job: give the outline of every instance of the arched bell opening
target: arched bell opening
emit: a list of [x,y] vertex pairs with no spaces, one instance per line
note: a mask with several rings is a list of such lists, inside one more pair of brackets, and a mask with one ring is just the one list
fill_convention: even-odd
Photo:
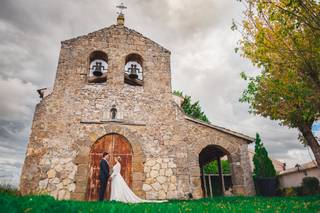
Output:
[[108,62],[108,58],[107,54],[101,51],[95,51],[91,53],[89,57],[89,78],[88,78],[90,83],[101,83],[106,82],[107,78]]
[[133,53],[126,56],[125,60],[124,75],[124,82],[131,85],[138,86],[142,86],[143,84],[143,61],[142,57],[139,54]]
[[229,154],[226,150],[219,146],[213,145],[209,145],[202,149],[202,150],[199,154],[199,162],[201,173],[201,184],[203,195],[203,197],[210,197],[228,195],[226,194],[232,193],[231,167],[227,158]]

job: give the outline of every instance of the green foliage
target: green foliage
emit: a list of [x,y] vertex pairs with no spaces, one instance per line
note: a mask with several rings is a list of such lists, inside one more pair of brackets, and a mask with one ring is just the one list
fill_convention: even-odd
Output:
[[175,90],[174,92],[173,90],[173,94],[177,96],[183,97],[183,95],[182,91]]
[[304,195],[312,195],[316,194],[320,192],[319,189],[319,180],[315,177],[304,177],[303,179],[302,186]]
[[285,188],[281,190],[281,196],[289,197],[292,196],[297,196],[296,190],[292,187],[288,187],[290,188]]
[[[214,161],[213,161],[204,166],[204,170],[205,174],[218,174],[218,165],[216,160]],[[223,174],[230,174],[231,172],[229,162],[226,160],[221,160],[222,168],[223,170]]]
[[253,158],[254,166],[254,173],[255,177],[274,177],[276,176],[276,172],[274,167],[263,144],[261,141],[259,134],[257,132],[256,136],[255,147],[255,153]]
[[304,196],[303,191],[303,187],[302,186],[298,186],[296,187],[292,187],[297,195],[298,196]]
[[294,187],[287,188],[281,189],[281,196],[304,196],[315,195],[320,193],[319,180],[315,177],[306,177],[303,179],[302,186]]
[[31,213],[44,212],[48,213],[65,212],[93,212],[97,213],[101,212],[133,213],[138,212],[151,213],[160,212],[170,213],[183,212],[193,212],[197,213],[202,212],[276,212],[318,212],[320,203],[320,196],[300,197],[291,197],[283,198],[277,197],[273,198],[253,197],[216,197],[213,199],[187,200],[174,200],[163,203],[126,204],[112,201],[113,202],[86,202],[66,200],[58,201],[49,196],[16,196],[0,193],[0,200],[1,212],[11,213],[12,212],[26,212]]
[[193,118],[198,119],[207,123],[210,123],[207,117],[204,112],[203,112],[199,103],[199,101],[192,103],[191,98],[191,96],[185,95],[180,91],[174,91],[173,94],[184,98],[184,100],[182,104],[182,108],[186,115],[187,115]]
[[241,55],[251,61],[253,65],[257,66],[262,71],[255,77],[249,77],[241,72],[241,77],[249,82],[239,101],[250,103],[250,112],[270,119],[279,121],[280,124],[293,128],[298,128],[305,140],[300,137],[300,141],[309,145],[315,155],[316,160],[320,165],[320,155],[318,155],[320,148],[311,132],[311,126],[314,120],[320,116],[320,17],[320,1],[316,0],[267,0],[242,0],[244,18],[241,24],[233,23],[232,29],[240,31],[242,36],[239,42],[239,47],[241,51]]

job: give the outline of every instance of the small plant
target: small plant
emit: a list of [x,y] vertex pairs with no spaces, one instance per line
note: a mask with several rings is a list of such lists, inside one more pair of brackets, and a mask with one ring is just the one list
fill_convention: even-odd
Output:
[[297,196],[303,196],[303,187],[302,186],[298,186],[296,187],[292,187],[294,190]]
[[282,191],[281,195],[287,197],[293,196],[297,196],[297,194],[296,190],[292,187],[288,188],[286,188],[282,189]]
[[313,195],[319,193],[319,180],[315,177],[305,177],[304,179],[303,177],[302,186],[303,194],[306,195]]
[[0,193],[15,195],[20,195],[20,193],[18,189],[16,189],[18,188],[10,184],[6,183],[0,183]]

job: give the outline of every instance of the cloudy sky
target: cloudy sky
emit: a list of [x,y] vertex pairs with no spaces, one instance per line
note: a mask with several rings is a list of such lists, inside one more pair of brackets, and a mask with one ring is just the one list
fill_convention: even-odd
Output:
[[[213,124],[222,126],[254,137],[258,131],[271,157],[285,162],[290,166],[299,163],[310,161],[310,155],[307,149],[300,144],[297,139],[298,134],[296,130],[280,126],[275,122],[248,113],[248,105],[238,102],[242,90],[246,87],[246,83],[240,79],[239,73],[244,70],[250,74],[255,74],[259,71],[251,66],[249,62],[233,52],[240,35],[230,30],[232,19],[241,20],[241,5],[235,0],[204,0],[200,1],[188,0],[122,0],[128,7],[126,14],[126,26],[132,28],[171,50],[172,76],[173,89],[179,89],[192,96],[194,100],[199,100],[204,110]],[[88,33],[110,25],[115,24],[118,0],[4,0],[0,0],[0,142],[0,182],[18,184],[21,169],[24,158],[35,106],[39,101],[36,89],[52,86],[55,75],[60,45],[60,41]]]

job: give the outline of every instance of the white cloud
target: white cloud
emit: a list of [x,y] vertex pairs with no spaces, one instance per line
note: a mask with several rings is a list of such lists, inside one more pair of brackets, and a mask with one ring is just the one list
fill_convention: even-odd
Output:
[[29,119],[32,114],[34,106],[36,102],[36,86],[29,82],[23,82],[23,80],[15,78],[15,79],[10,78],[6,79],[0,77],[0,95],[1,99],[0,106],[0,119],[5,120],[22,120]]
[[[242,91],[246,87],[246,83],[240,79],[239,72],[244,71],[254,74],[258,71],[251,66],[249,62],[233,52],[239,38],[238,34],[230,30],[232,19],[241,17],[241,5],[235,1],[229,1],[207,0],[203,1],[185,0],[166,0],[162,1],[152,0],[133,0],[124,2],[128,7],[126,14],[126,25],[138,31],[172,51],[172,81],[174,89],[180,89],[192,96],[194,100],[199,100],[202,106],[212,123],[253,136],[259,132],[266,147],[272,157],[285,161],[290,165],[301,163],[311,160],[307,151],[297,140],[297,131],[280,126],[274,121],[248,114],[248,105],[237,102]],[[48,86],[52,86],[55,74],[61,41],[97,30],[115,23],[116,17],[116,11],[115,6],[120,2],[100,0],[95,1],[85,0],[81,1],[75,0],[66,1],[60,0],[52,1],[18,0],[14,1],[2,0],[0,4],[0,101],[0,150],[2,154],[0,158],[0,176],[7,172],[17,183],[20,172],[18,168],[22,163],[29,133],[35,105],[38,101],[36,89]],[[19,147],[15,151],[12,147]]]

